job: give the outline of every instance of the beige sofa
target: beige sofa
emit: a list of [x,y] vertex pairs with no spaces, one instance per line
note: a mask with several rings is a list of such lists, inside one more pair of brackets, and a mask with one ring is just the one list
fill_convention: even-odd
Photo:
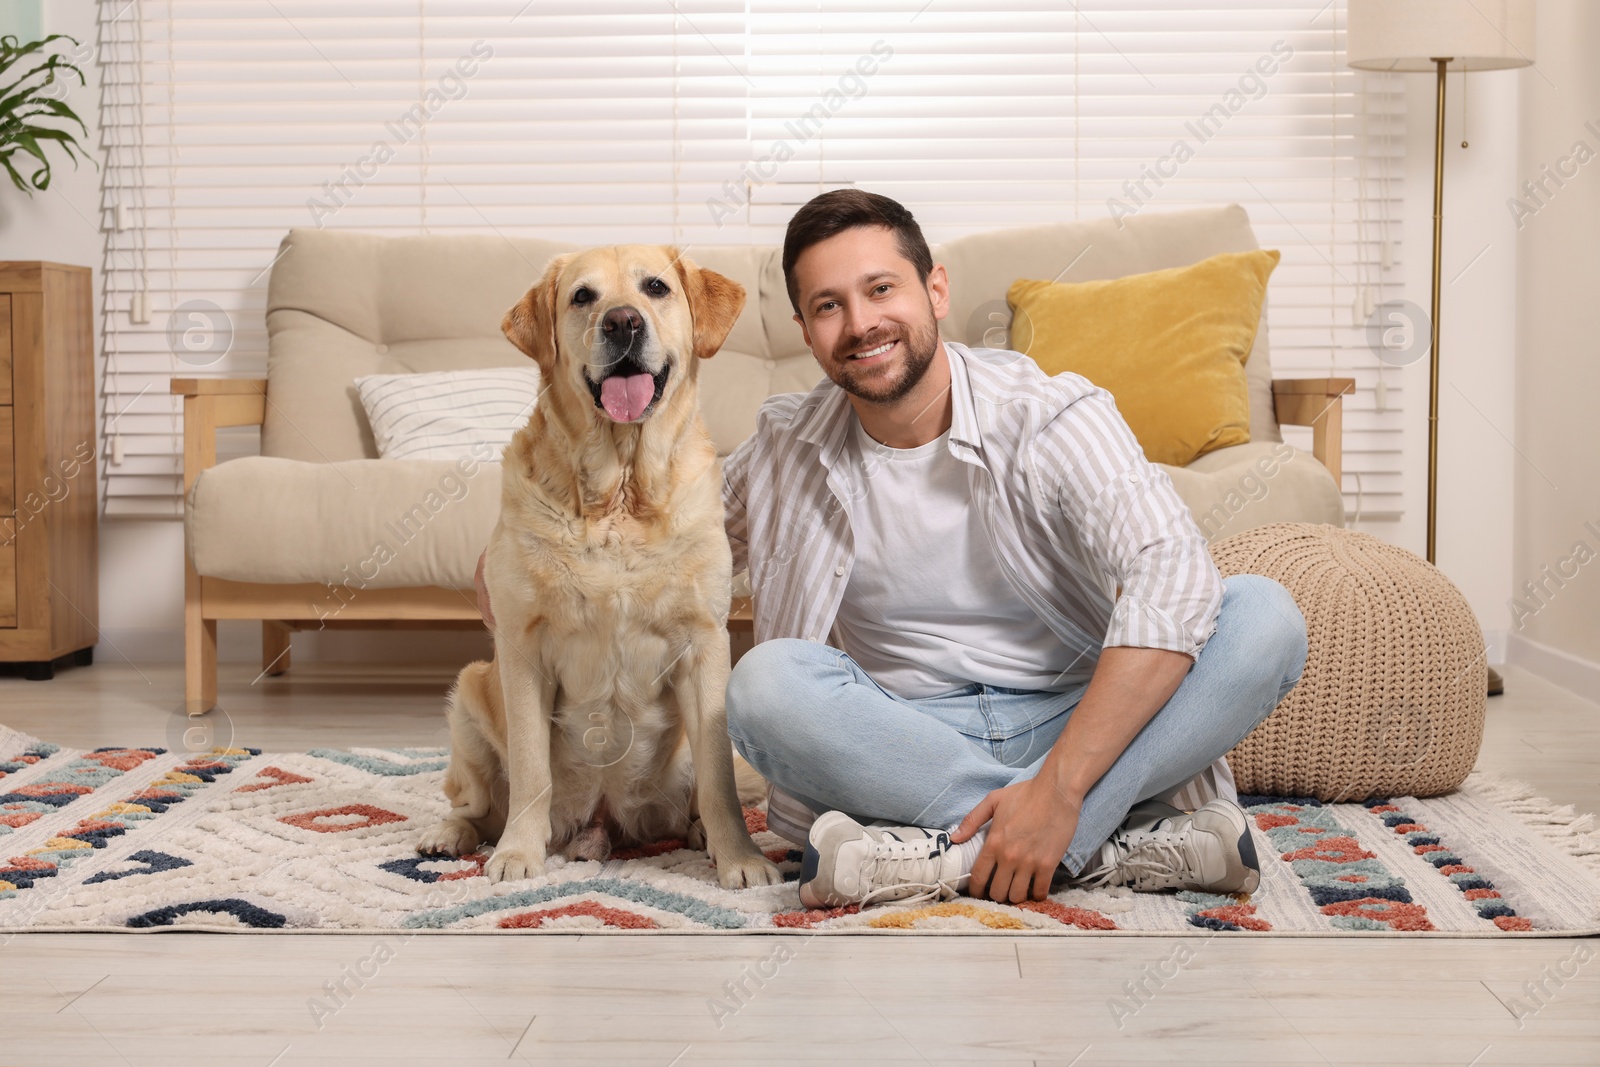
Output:
[[[472,587],[475,564],[497,518],[500,478],[498,463],[380,460],[353,382],[358,375],[524,364],[526,360],[499,334],[501,315],[539,275],[548,259],[571,246],[539,240],[476,236],[384,238],[333,230],[296,229],[286,237],[271,277],[266,316],[270,340],[267,379],[174,379],[171,389],[185,398],[186,707],[197,715],[216,703],[216,621],[223,618],[263,620],[263,668],[274,675],[287,669],[290,631],[323,627],[479,627]],[[1244,209],[1233,206],[1104,222],[1052,225],[966,236],[933,249],[950,274],[952,301],[943,336],[975,345],[1005,345],[1005,292],[1015,278],[1098,279],[1188,264],[1218,253],[1258,247]],[[1210,538],[1277,521],[1344,522],[1338,482],[1340,395],[1352,386],[1344,379],[1273,380],[1264,327],[1248,363],[1252,440],[1167,471]],[[823,377],[792,318],[776,246],[692,246],[687,256],[744,284],[748,301],[721,353],[701,366],[701,408],[720,453],[727,454],[752,431],[760,402],[773,393],[808,390]],[[261,455],[215,464],[217,427],[261,425]],[[1280,444],[1279,423],[1314,425],[1316,458]],[[731,626],[749,628],[749,600],[739,599]],[[734,593],[749,592],[741,574]]]

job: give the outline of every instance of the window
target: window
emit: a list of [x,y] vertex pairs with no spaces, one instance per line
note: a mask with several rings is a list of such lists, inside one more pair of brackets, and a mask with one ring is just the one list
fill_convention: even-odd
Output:
[[[203,3],[198,0],[105,0],[101,18],[105,192],[106,514],[181,515],[181,414],[165,383],[172,374],[264,374],[266,276],[281,237],[292,226],[336,226],[390,233],[501,232],[584,242],[778,243],[792,209],[821,189],[852,183],[906,201],[935,242],[983,229],[1238,201],[1247,208],[1262,244],[1284,251],[1269,295],[1273,362],[1278,375],[1356,377],[1359,393],[1346,401],[1346,506],[1372,518],[1400,511],[1400,378],[1391,372],[1384,411],[1377,404],[1382,367],[1365,343],[1369,310],[1397,290],[1404,104],[1398,79],[1343,67],[1343,2],[1081,2],[670,0],[496,5],[348,0]],[[223,455],[253,448],[244,434]]]

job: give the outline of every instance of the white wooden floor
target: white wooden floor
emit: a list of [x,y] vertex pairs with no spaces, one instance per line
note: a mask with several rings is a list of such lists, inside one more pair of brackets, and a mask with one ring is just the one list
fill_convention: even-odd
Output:
[[[683,1065],[702,1062],[1090,1064],[1600,1064],[1600,944],[1594,940],[1434,941],[1114,939],[649,937],[569,936],[388,938],[389,957],[332,1017],[315,1018],[308,1002],[373,957],[380,938],[319,935],[18,935],[0,944],[0,1064],[218,1065],[580,1063]],[[452,675],[448,667],[311,666],[271,680],[242,665],[223,665],[221,699],[237,743],[279,750],[318,746],[444,744],[441,697]],[[182,701],[178,668],[101,662],[41,684],[0,676],[0,722],[66,745],[165,744]],[[1600,708],[1513,668],[1504,697],[1492,699],[1481,767],[1530,781],[1551,798],[1600,811]],[[1174,950],[1182,943],[1194,956],[1172,978]],[[1519,1020],[1508,1006],[1518,998],[1538,1011]],[[727,984],[743,980],[750,994],[731,1002]],[[1140,1005],[1128,998],[1128,982],[1150,990]],[[1545,983],[1538,1000],[1530,999],[1529,982]]]

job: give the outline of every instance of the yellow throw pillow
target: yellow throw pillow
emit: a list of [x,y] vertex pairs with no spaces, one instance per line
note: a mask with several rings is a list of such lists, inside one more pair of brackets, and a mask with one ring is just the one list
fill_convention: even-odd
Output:
[[1245,368],[1259,325],[1268,279],[1281,257],[1277,249],[1217,255],[1194,265],[1107,280],[1071,284],[1019,279],[1009,289],[1012,347],[1031,356],[1048,375],[1071,371],[1108,390],[1150,460],[1182,467],[1213,449],[1249,442],[1249,406]]

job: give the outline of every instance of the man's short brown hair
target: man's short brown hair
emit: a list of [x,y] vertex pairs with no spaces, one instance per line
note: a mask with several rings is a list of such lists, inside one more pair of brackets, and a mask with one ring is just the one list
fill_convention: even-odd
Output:
[[800,314],[794,267],[799,257],[806,249],[838,234],[857,227],[876,226],[890,229],[896,236],[900,254],[915,266],[919,282],[925,283],[933,265],[931,252],[919,226],[909,210],[892,198],[858,189],[844,188],[819,194],[801,207],[789,221],[783,246],[782,265],[788,294],[795,312]]

